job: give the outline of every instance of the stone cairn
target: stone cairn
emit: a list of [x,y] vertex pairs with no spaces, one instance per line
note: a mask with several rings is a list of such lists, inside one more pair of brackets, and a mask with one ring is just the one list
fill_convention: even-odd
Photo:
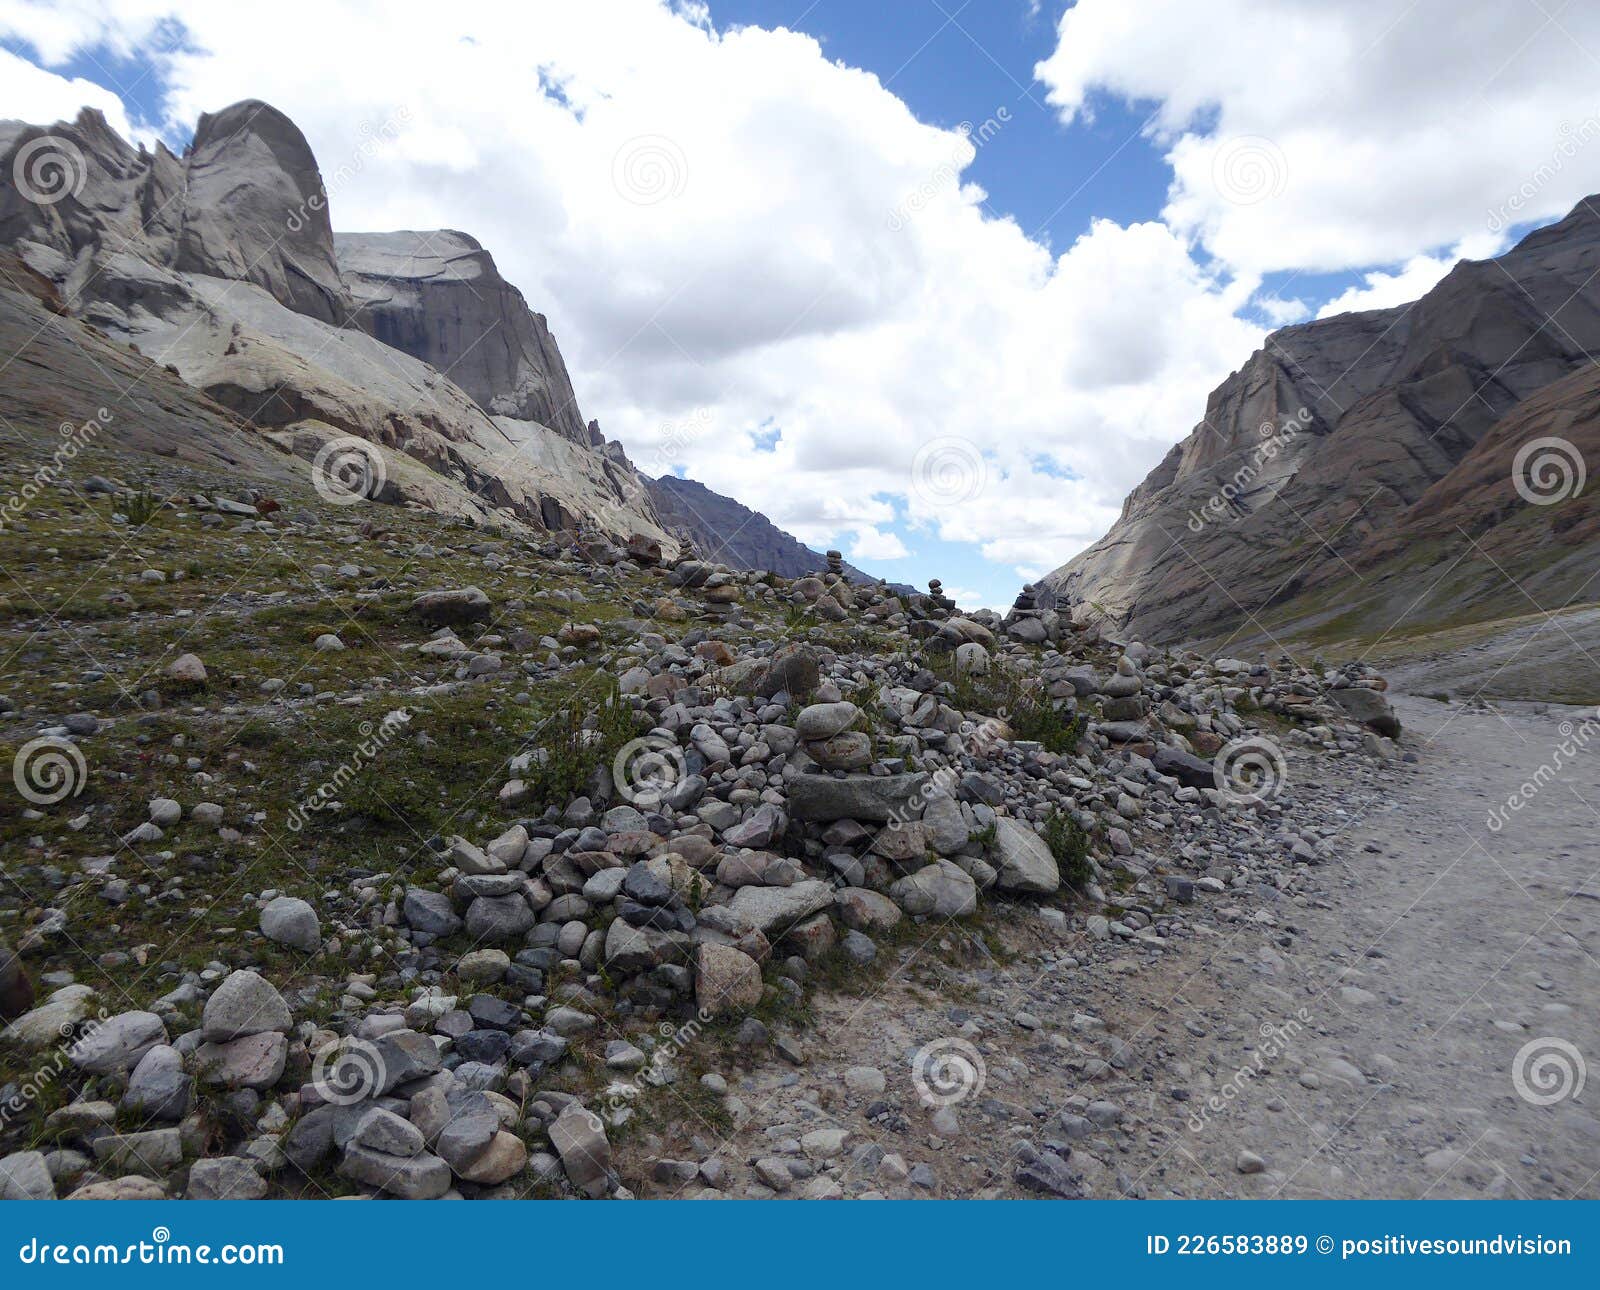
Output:
[[827,562],[827,572],[837,578],[842,579],[844,575],[844,565],[842,553],[836,550],[830,550],[825,553]]
[[930,603],[941,615],[946,617],[955,613],[958,607],[954,601],[944,595],[941,580],[937,579],[930,579],[928,585],[928,595]]
[[1019,592],[1010,611],[1005,620],[1006,624],[1025,618],[1037,618],[1041,616],[1038,608],[1035,587],[1031,584],[1027,584]]

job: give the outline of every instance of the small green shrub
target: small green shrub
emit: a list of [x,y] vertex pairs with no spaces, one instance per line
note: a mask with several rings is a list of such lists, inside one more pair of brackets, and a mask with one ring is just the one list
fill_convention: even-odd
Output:
[[1046,821],[1044,838],[1056,861],[1064,883],[1072,888],[1082,888],[1093,877],[1089,860],[1089,837],[1072,817],[1059,811],[1053,811]]

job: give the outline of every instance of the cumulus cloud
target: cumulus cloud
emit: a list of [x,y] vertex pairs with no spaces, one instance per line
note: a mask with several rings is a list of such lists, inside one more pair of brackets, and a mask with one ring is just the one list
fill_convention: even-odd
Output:
[[[963,179],[975,142],[922,122],[872,74],[829,60],[811,37],[783,30],[714,30],[703,11],[634,0],[588,5],[446,7],[431,13],[428,41],[366,5],[288,5],[275,23],[197,0],[135,0],[60,13],[10,8],[0,22],[53,58],[102,41],[143,50],[155,62],[173,134],[186,133],[199,113],[248,95],[274,102],[304,128],[327,175],[361,155],[330,199],[336,229],[449,226],[474,232],[556,329],[584,406],[644,464],[684,470],[818,545],[846,545],[859,560],[904,558],[908,546],[890,525],[979,547],[990,560],[1053,565],[1099,535],[1127,490],[1196,418],[1206,393],[1260,338],[1230,297],[1165,224],[1098,222],[1059,256],[983,208],[983,193]],[[917,452],[934,438],[966,443],[983,477],[944,493],[919,487]],[[404,120],[391,143],[363,150],[378,124]],[[183,38],[155,50],[152,33],[177,23]]]
[[1600,96],[1595,92],[1595,50],[1600,48],[1600,9],[1593,5],[1464,5],[1451,0],[1395,5],[1385,0],[1219,0],[1200,6],[1184,0],[1082,0],[1062,16],[1057,50],[1035,70],[1065,121],[1092,114],[1101,95],[1154,107],[1150,130],[1174,171],[1164,219],[1241,275],[1287,270],[1331,271],[1397,264],[1513,223],[1548,220],[1600,185]]
[[[1260,343],[1264,327],[1310,314],[1295,298],[1251,300],[1263,274],[1278,269],[1356,268],[1368,274],[1346,303],[1364,307],[1422,283],[1512,192],[1529,220],[1561,211],[1600,158],[1600,144],[1539,172],[1563,118],[1584,110],[1592,66],[1535,21],[1425,0],[1400,19],[1378,0],[1339,5],[1220,0],[1217,6],[1082,0],[1062,17],[1057,52],[1037,70],[1066,122],[1089,116],[1106,94],[1155,108],[1150,135],[1174,169],[1166,210],[1138,223],[1097,221],[1057,251],[992,212],[968,176],[975,140],[921,121],[874,74],[831,60],[812,37],[785,30],[717,30],[715,6],[635,0],[553,5],[486,3],[430,9],[426,40],[378,3],[282,3],[270,24],[244,9],[196,0],[118,0],[51,7],[0,0],[0,33],[27,42],[47,67],[102,45],[146,60],[163,95],[166,131],[180,141],[200,114],[247,96],[268,99],[302,125],[328,176],[337,230],[458,227],[478,236],[556,331],[585,411],[656,473],[677,468],[763,512],[816,547],[838,545],[864,561],[898,559],[925,538],[967,544],[996,565],[995,599],[1016,571],[1051,568],[1105,532],[1126,493],[1201,416],[1207,393]],[[126,128],[106,92],[37,69],[27,78],[2,77],[10,113],[36,119],[69,115],[67,100],[94,101]],[[955,471],[928,475],[926,447],[954,443]],[[1600,12],[1561,21],[1600,28]]]

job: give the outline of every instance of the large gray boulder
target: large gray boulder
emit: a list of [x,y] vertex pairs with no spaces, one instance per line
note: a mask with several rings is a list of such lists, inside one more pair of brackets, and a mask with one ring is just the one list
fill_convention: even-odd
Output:
[[728,906],[738,916],[760,931],[770,935],[779,933],[801,920],[831,907],[833,903],[833,888],[829,883],[813,879],[796,883],[790,886],[749,886],[738,888]]
[[1152,761],[1157,771],[1176,779],[1184,786],[1198,788],[1215,788],[1215,769],[1212,763],[1174,746],[1164,745],[1157,748]]
[[939,860],[892,884],[888,893],[908,914],[929,916],[944,919],[970,915],[977,910],[977,887],[971,876],[949,860]]
[[252,970],[239,970],[230,974],[209,997],[203,1010],[201,1022],[202,1036],[206,1041],[221,1042],[267,1032],[287,1032],[293,1023],[289,1010],[281,995],[271,983]]
[[1329,690],[1328,696],[1353,719],[1365,725],[1379,734],[1392,738],[1398,737],[1401,730],[1400,723],[1384,693],[1363,686]]
[[610,1191],[612,1162],[611,1148],[601,1121],[579,1103],[571,1102],[548,1128],[549,1137],[573,1186],[583,1194],[593,1199],[604,1197]]
[[303,899],[279,895],[262,908],[260,916],[260,931],[270,940],[305,953],[314,953],[321,949],[321,932],[320,921],[314,908]]
[[1025,894],[1050,894],[1059,889],[1061,881],[1058,866],[1047,844],[1027,825],[1011,817],[999,817],[996,821],[996,834],[992,856],[998,875],[996,884],[1001,890]]
[[920,795],[928,779],[927,773],[914,772],[885,776],[854,775],[841,778],[818,774],[800,774],[788,782],[790,814],[796,819],[814,822],[826,822],[843,819],[877,822],[920,819],[924,804]]
[[131,1069],[153,1048],[167,1042],[166,1028],[160,1017],[151,1012],[131,1011],[120,1014],[89,1028],[69,1049],[69,1058],[77,1068],[93,1074],[123,1073]]

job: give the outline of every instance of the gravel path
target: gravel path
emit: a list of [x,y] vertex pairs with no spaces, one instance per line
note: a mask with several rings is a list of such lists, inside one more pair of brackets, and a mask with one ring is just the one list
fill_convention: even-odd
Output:
[[[1420,760],[1415,772],[1397,779],[1394,794],[1352,827],[1332,863],[1318,871],[1325,894],[1304,909],[1296,953],[1270,968],[1244,954],[1218,956],[1190,990],[1219,1040],[1197,1039],[1185,1060],[1215,1073],[1255,1064],[1248,1043],[1277,1051],[1272,1078],[1235,1080],[1239,1093],[1150,1172],[1167,1187],[1188,1195],[1403,1197],[1600,1195],[1600,1083],[1573,1094],[1586,1063],[1600,1059],[1600,851],[1593,842],[1600,819],[1600,722],[1586,729],[1577,709],[1491,711],[1401,697],[1395,705]],[[1495,832],[1487,818],[1543,766],[1552,771],[1532,799]],[[1251,1149],[1266,1165],[1258,1176],[1238,1173],[1238,1151]],[[1246,1017],[1270,1033],[1262,1040],[1251,1034]]]
[[[753,1114],[720,1154],[734,1166],[735,1193],[766,1195],[753,1165],[823,1127],[848,1130],[847,1146],[798,1194],[1016,1196],[1040,1190],[1018,1174],[1041,1147],[1066,1153],[1057,1194],[1216,1197],[1600,1196],[1600,1079],[1581,1086],[1600,1053],[1600,847],[1600,721],[1587,728],[1578,710],[1494,710],[1402,697],[1396,703],[1415,762],[1376,767],[1310,757],[1292,761],[1298,812],[1323,838],[1315,862],[1285,865],[1275,886],[1199,897],[1180,933],[1167,940],[1093,940],[1074,927],[1064,941],[1020,905],[1003,922],[1014,958],[1002,967],[952,929],[939,956],[920,956],[869,998],[828,997],[803,1067],[761,1066],[732,1081]],[[954,1097],[938,1119],[913,1081],[914,1053],[931,1044],[948,1055]],[[1543,784],[1494,832],[1488,814],[1537,775]],[[964,1087],[963,1053],[982,1069],[982,1086]],[[883,1093],[859,1067],[884,1074]]]

